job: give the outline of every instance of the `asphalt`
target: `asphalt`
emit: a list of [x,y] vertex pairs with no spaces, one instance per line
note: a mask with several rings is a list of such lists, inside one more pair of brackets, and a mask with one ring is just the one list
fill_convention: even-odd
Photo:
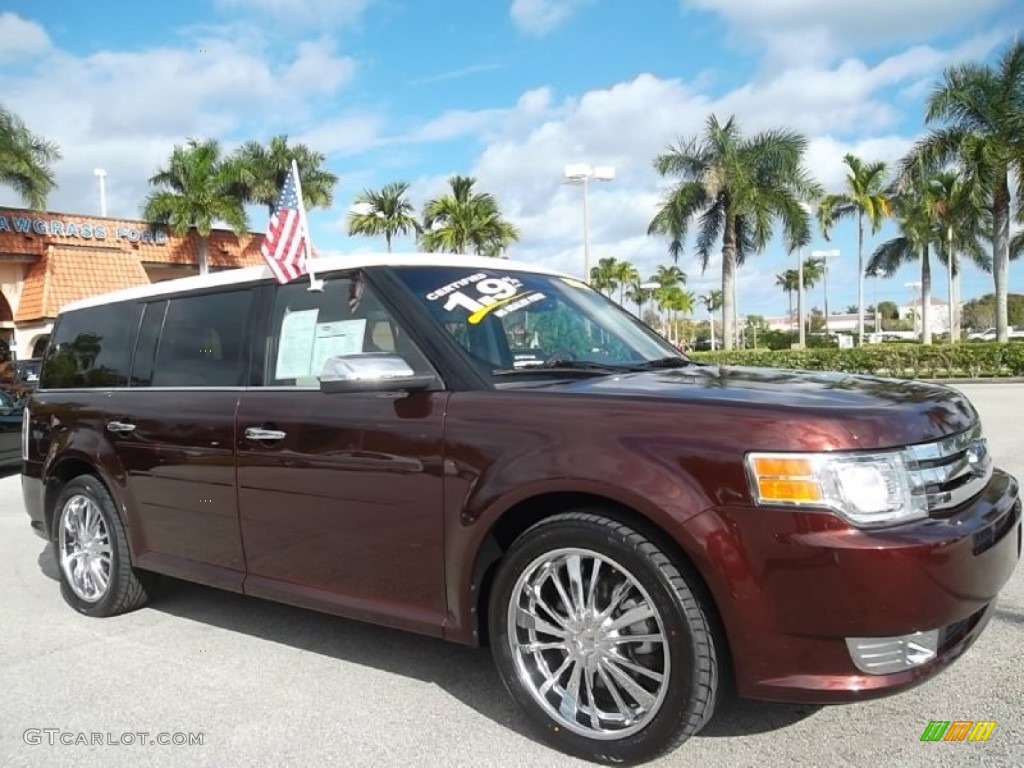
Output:
[[[0,766],[191,766],[458,766],[587,765],[553,752],[533,739],[502,688],[486,652],[172,581],[149,607],[111,620],[88,619],[72,612],[60,598],[51,551],[28,527],[17,475],[0,479],[0,761]],[[999,601],[997,615],[973,649],[947,672],[908,693],[872,702],[821,708],[748,702],[716,718],[702,733],[653,766],[928,766],[1024,766],[1024,568],[1018,568]],[[1024,384],[961,385],[980,410],[997,463],[1024,479]],[[919,738],[930,720],[996,720],[997,726],[986,743],[922,743]],[[32,729],[53,729],[66,734],[98,733],[104,741],[146,731],[131,744],[51,744],[45,731],[34,745]],[[160,734],[201,734],[203,744],[150,744]]]

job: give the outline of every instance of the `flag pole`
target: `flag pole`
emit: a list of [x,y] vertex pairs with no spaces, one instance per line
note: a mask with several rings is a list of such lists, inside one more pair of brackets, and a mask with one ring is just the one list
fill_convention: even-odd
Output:
[[305,242],[304,246],[306,267],[310,280],[309,291],[322,291],[324,283],[315,277],[314,273],[311,234],[308,224],[298,169],[297,162],[293,157],[292,164],[292,172],[295,183],[301,227],[305,237]]

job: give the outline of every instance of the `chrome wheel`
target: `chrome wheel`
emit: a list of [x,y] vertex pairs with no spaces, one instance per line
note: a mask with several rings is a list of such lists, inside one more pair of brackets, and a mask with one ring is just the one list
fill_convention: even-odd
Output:
[[567,548],[550,551],[532,561],[519,576],[508,603],[507,624],[508,642],[521,684],[561,727],[591,739],[611,740],[625,738],[643,729],[657,714],[668,690],[671,658],[662,619],[651,598],[635,576],[612,558],[586,549]]
[[110,582],[112,563],[112,550],[109,532],[98,507],[94,501],[83,495],[75,495],[68,499],[61,511],[59,534],[60,564],[67,583],[78,598],[86,602],[95,603],[102,599],[106,593]]

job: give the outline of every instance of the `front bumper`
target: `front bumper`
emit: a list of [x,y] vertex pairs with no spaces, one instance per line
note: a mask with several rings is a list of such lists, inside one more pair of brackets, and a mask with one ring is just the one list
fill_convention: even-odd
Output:
[[[739,695],[750,698],[796,702],[839,703],[889,694],[914,686],[948,666],[973,644],[992,616],[997,595],[1009,579],[1021,555],[1023,537],[1018,482],[998,469],[983,493],[947,518],[922,521],[882,532],[854,529],[833,515],[766,508],[720,508],[692,518],[686,525],[687,533],[703,543],[703,569],[721,613],[731,649]],[[853,662],[846,638],[888,638],[938,629],[940,642],[933,660],[892,674],[864,674]]]

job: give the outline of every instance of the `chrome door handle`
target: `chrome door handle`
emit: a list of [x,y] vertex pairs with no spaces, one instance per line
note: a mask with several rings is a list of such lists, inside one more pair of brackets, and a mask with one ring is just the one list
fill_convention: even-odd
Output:
[[113,433],[122,434],[130,433],[136,429],[136,425],[129,423],[115,421],[111,421],[106,424],[107,430]]
[[250,427],[245,430],[245,438],[256,441],[271,441],[280,440],[286,437],[286,433],[282,431]]

